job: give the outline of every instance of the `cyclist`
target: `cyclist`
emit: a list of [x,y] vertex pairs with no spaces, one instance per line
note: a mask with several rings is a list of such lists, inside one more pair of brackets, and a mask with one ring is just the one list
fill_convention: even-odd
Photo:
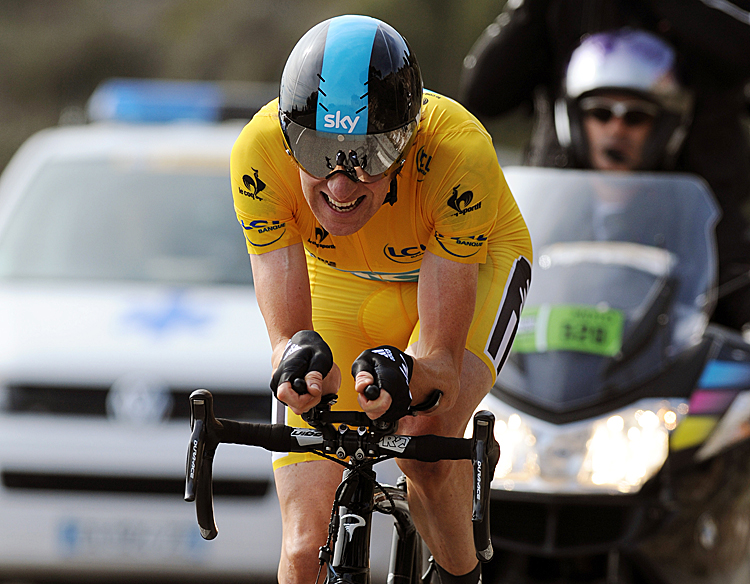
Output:
[[[675,50],[660,37],[642,30],[624,28],[588,36],[573,52],[566,70],[560,99],[555,106],[554,118],[558,142],[566,149],[567,157],[578,167],[606,170],[657,170],[673,168],[678,157],[691,120],[693,99],[692,94],[682,83]],[[714,317],[717,322],[739,329],[750,320],[750,288],[740,282],[737,290],[719,299]],[[738,254],[742,248],[719,241],[720,280],[727,283],[750,269],[748,258]],[[743,240],[743,234],[734,229],[734,241]]]
[[[231,153],[231,176],[235,206],[251,258],[256,293],[273,349],[274,420],[303,428],[301,414],[320,401],[322,394],[338,393],[337,409],[363,409],[371,419],[396,420],[431,397],[442,396],[427,412],[401,419],[398,433],[461,436],[474,410],[490,388],[510,346],[531,276],[531,244],[527,228],[505,181],[489,136],[479,122],[455,101],[424,89],[418,63],[406,40],[388,24],[366,16],[343,15],[315,25],[296,43],[283,70],[279,98],[266,105],[243,130]],[[471,469],[467,461],[430,464],[399,461],[406,475],[413,518],[433,555],[441,582],[477,582],[480,576],[471,534]],[[287,453],[273,462],[284,527],[279,582],[314,582],[317,567],[317,548],[325,543],[331,502],[341,478],[341,466],[314,456]],[[363,393],[370,384],[385,388],[376,399],[368,400]],[[297,394],[290,382],[304,377],[307,393]]]

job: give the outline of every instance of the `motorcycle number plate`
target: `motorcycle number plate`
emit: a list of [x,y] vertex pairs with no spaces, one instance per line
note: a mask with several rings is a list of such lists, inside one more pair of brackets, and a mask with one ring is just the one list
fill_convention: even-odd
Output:
[[512,350],[523,353],[527,353],[566,350],[608,356],[615,356],[621,350],[624,315],[622,311],[605,307],[581,305],[552,305],[545,304],[537,306],[528,306],[523,310]]

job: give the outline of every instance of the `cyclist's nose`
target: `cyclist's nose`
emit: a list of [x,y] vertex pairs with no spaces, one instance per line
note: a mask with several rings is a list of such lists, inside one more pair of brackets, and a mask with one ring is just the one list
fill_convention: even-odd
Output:
[[358,183],[352,179],[344,172],[337,172],[328,178],[327,183],[329,193],[337,202],[345,202],[351,199],[357,189]]

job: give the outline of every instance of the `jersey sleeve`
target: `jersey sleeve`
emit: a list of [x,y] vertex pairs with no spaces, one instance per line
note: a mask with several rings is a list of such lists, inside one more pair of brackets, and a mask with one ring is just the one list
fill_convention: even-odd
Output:
[[288,246],[301,241],[295,217],[297,213],[297,199],[291,187],[290,179],[296,179],[298,173],[297,168],[285,151],[283,138],[276,113],[277,108],[275,100],[263,108],[245,127],[233,146],[230,163],[231,182],[235,211],[244,234],[249,254],[261,254]]
[[464,263],[482,263],[486,260],[488,240],[495,226],[500,204],[508,190],[490,136],[473,117],[468,117],[461,125],[439,138],[431,164],[429,184],[426,180],[425,206],[434,230],[427,247],[430,252],[445,258]]

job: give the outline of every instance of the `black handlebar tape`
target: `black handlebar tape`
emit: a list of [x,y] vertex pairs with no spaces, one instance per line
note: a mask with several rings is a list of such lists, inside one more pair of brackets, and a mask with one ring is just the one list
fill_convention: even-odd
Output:
[[408,439],[408,443],[396,457],[413,459],[425,462],[437,462],[441,460],[471,460],[473,448],[471,440],[433,435],[423,435],[414,437],[395,436],[383,438],[380,443],[382,453],[393,454],[394,448],[386,446],[390,443],[396,444],[398,439],[404,440]]
[[[221,442],[262,447],[267,450],[278,452],[306,452],[311,450],[310,446],[304,447],[300,445],[299,440],[293,437],[293,433],[305,433],[317,435],[321,433],[314,430],[294,428],[279,424],[261,424],[245,422],[240,422],[219,418],[218,422],[222,425],[222,430],[218,434]],[[322,434],[319,441],[322,445]]]

